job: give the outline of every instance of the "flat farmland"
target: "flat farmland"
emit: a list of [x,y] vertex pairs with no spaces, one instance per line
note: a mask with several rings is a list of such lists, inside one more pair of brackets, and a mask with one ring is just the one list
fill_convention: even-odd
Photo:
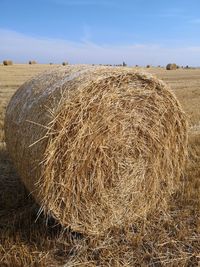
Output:
[[190,128],[189,133],[189,157],[183,181],[183,187],[172,197],[168,214],[152,214],[145,223],[140,222],[135,226],[134,231],[127,234],[120,232],[113,236],[102,237],[97,240],[74,233],[69,230],[64,231],[54,220],[47,222],[42,214],[37,220],[38,206],[24,187],[14,168],[7,152],[4,137],[4,119],[6,107],[10,99],[19,86],[32,77],[46,70],[56,68],[56,65],[25,65],[21,64],[9,66],[0,66],[0,242],[0,266],[16,267],[25,266],[33,266],[37,267],[50,266],[162,266],[199,266],[200,256],[200,228],[199,211],[200,203],[199,199],[200,191],[200,69],[181,69],[168,71],[160,68],[141,69],[151,73],[164,81],[170,86],[180,102],[187,115]]

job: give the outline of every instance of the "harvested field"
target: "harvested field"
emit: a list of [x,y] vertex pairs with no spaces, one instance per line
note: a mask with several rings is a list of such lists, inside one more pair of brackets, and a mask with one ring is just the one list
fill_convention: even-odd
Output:
[[21,183],[7,152],[4,141],[4,119],[5,109],[10,98],[17,88],[26,80],[38,73],[54,67],[49,65],[15,65],[8,68],[0,65],[0,143],[0,236],[1,240],[0,249],[0,266],[16,267],[21,266],[144,266],[198,266],[200,246],[199,201],[200,159],[200,70],[178,70],[169,72],[163,69],[150,68],[149,71],[170,84],[177,97],[188,115],[190,127],[189,138],[189,160],[184,179],[184,186],[170,198],[170,208],[167,212],[163,212],[158,209],[152,213],[145,220],[139,220],[128,229],[115,229],[98,239],[89,236],[74,232],[69,228],[63,230],[53,219],[46,223],[45,216],[41,215],[37,219],[38,206]]

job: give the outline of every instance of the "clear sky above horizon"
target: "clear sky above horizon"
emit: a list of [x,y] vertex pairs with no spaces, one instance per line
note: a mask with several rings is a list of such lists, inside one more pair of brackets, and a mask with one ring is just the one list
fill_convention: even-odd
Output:
[[200,0],[172,0],[164,1],[154,0],[150,1],[146,0],[75,0],[36,0],[32,1],[24,0],[0,0],[0,61],[7,58],[12,59],[18,62],[25,62],[28,60],[33,59],[43,63],[68,61],[72,63],[109,63],[116,64],[124,61],[131,65],[137,64],[142,65],[147,64],[160,65],[172,62],[182,65],[189,65],[200,66]]

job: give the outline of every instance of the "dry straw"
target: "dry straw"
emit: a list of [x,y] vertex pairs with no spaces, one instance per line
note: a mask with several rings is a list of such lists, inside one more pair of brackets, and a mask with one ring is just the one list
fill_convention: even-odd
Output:
[[166,207],[168,199],[180,184],[180,177],[184,167],[187,143],[187,125],[185,116],[175,96],[165,84],[153,76],[124,67],[65,66],[66,68],[58,67],[39,76],[21,86],[12,98],[7,109],[5,123],[5,133],[8,150],[22,179],[27,187],[41,206],[45,213],[54,217],[64,226],[86,234],[101,234],[112,227],[128,226],[138,219],[145,218],[152,210]]
[[13,65],[13,62],[10,60],[4,60],[3,63],[3,65],[8,66],[9,65]]

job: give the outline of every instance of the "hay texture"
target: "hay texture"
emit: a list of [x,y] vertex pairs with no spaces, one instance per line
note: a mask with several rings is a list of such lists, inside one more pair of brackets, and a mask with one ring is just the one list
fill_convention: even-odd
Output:
[[33,60],[32,62],[30,59],[29,63],[30,65],[37,64],[37,62]]
[[176,70],[177,69],[177,65],[175,63],[171,64],[172,63],[168,64],[167,63],[166,70]]
[[59,67],[40,75],[21,86],[12,98],[7,108],[5,123],[5,131],[7,148],[23,181],[47,215],[53,216],[64,226],[83,233],[98,235],[113,227],[129,226],[138,219],[145,218],[149,212],[159,208],[164,208],[170,195],[174,193],[179,184],[185,161],[187,140],[187,125],[185,116],[175,96],[165,84],[149,74],[141,73],[129,68],[82,66],[73,66]]
[[4,66],[13,65],[13,62],[10,60],[4,60],[3,63]]

